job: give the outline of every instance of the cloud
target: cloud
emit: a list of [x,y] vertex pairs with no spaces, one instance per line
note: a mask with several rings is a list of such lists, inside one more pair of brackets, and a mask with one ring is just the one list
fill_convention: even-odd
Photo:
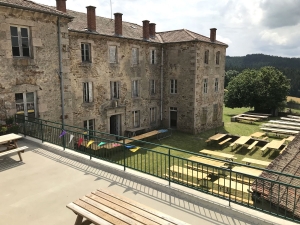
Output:
[[300,15],[299,11],[300,5],[300,1],[298,0],[264,0],[260,5],[263,11],[263,18],[262,23],[269,28],[275,28],[287,26],[292,26],[297,25],[300,21]]

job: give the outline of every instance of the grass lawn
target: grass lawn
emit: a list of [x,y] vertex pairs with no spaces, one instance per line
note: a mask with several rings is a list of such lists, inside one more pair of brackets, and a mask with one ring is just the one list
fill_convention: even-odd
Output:
[[[278,156],[278,152],[272,152],[262,155],[259,146],[249,151],[246,147],[240,147],[233,150],[229,147],[229,143],[224,146],[219,146],[218,144],[210,145],[208,146],[205,142],[209,137],[215,134],[215,132],[224,133],[228,133],[236,135],[244,136],[248,136],[254,132],[261,131],[259,126],[267,121],[257,122],[252,124],[248,123],[231,122],[230,119],[233,116],[245,112],[249,110],[248,108],[242,108],[232,109],[224,107],[223,115],[224,127],[207,131],[200,134],[195,135],[174,131],[172,136],[167,138],[160,141],[154,139],[148,140],[151,142],[174,148],[185,150],[191,152],[199,153],[199,151],[203,149],[207,149],[221,152],[235,155],[237,159],[236,162],[240,162],[245,157],[267,161],[271,161]],[[167,153],[167,149],[159,147],[154,147],[150,145],[143,145],[144,148],[152,149],[158,151]],[[191,154],[180,152],[172,151],[172,154],[180,157],[187,158],[191,156]],[[270,141],[272,138],[269,138]]]

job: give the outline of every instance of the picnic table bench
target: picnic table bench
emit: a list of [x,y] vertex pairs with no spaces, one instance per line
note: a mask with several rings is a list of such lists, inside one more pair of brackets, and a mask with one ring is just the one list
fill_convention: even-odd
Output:
[[227,134],[218,133],[208,138],[205,142],[208,144],[212,142],[213,141],[218,141],[222,139],[222,138],[227,136]]
[[254,147],[255,147],[258,142],[259,141],[255,141],[246,149],[250,150]]
[[197,180],[197,185],[199,185],[200,181],[203,180],[204,182],[203,186],[204,185],[207,186],[208,174],[201,171],[198,171],[187,168],[184,168],[179,166],[173,165],[175,166],[171,166],[169,169],[172,174],[172,177],[176,177],[180,179],[182,179],[182,175],[185,175],[189,177],[196,178]]
[[300,124],[300,121],[299,123],[295,122],[292,122],[280,120],[271,120],[267,121],[270,123],[281,124],[287,125],[298,126],[299,128]]
[[237,116],[235,117],[238,122],[241,121],[243,121],[250,122],[250,123],[259,121],[261,119],[251,117],[241,116]]
[[275,133],[276,135],[279,134],[283,134],[294,135],[299,133],[299,131],[292,130],[280,129],[275,129],[271,128],[261,127],[260,129],[265,131]]
[[[227,193],[231,193],[232,190],[241,191],[242,192],[247,192],[248,194],[248,189],[250,189],[250,186],[245,184],[244,184],[234,181],[222,178],[220,178],[213,182],[213,183],[218,185],[220,190],[224,189],[224,192]],[[232,189],[231,191],[230,188]]]
[[241,160],[247,164],[245,165],[250,165],[251,163],[260,165],[267,166],[271,163],[270,162],[259,160],[254,159],[250,158],[244,158]]
[[[75,225],[86,225],[92,223],[98,225],[112,225],[144,224],[151,225],[164,224],[164,225],[168,224],[189,225],[184,222],[165,214],[160,211],[151,208],[140,203],[135,201],[105,190],[96,190],[91,193],[84,196],[77,200],[68,204],[66,207],[72,210],[77,216],[75,223]],[[84,217],[87,220],[83,221]]]
[[220,145],[222,145],[226,143],[231,140],[232,140],[232,138],[228,138],[218,143]]
[[296,122],[300,123],[300,119],[291,118],[285,117],[280,117],[281,120],[284,120]]
[[298,130],[298,131],[300,130],[300,126],[293,126],[282,124],[270,123],[266,123],[262,125],[265,127],[269,127],[283,129],[294,130]]
[[237,159],[234,155],[220,152],[213,151],[204,149],[205,150],[200,150],[199,152],[206,155],[212,155],[222,157],[226,159],[226,160],[230,160]]
[[27,146],[22,146],[24,147],[21,147],[9,150],[0,151],[0,157],[6,156],[14,153],[17,153],[20,159],[20,161],[23,161],[21,154],[22,153],[24,153],[24,150],[28,148]]
[[239,114],[242,116],[251,117],[261,119],[266,119],[270,116],[263,115],[251,114]]

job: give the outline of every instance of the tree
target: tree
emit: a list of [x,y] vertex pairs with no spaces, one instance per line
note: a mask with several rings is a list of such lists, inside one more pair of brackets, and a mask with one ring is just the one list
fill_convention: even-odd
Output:
[[229,82],[241,72],[234,70],[228,70],[230,71],[226,71],[225,76],[224,88],[225,88],[227,87]]
[[283,74],[283,73],[273,67],[263,67],[257,70],[253,69],[247,69],[243,71],[237,76],[232,79],[229,83],[227,87],[227,91],[225,95],[225,106],[231,108],[250,107],[254,107],[254,110],[260,112],[268,112],[274,114],[280,105],[281,107],[283,101],[285,101],[290,89],[290,82]]

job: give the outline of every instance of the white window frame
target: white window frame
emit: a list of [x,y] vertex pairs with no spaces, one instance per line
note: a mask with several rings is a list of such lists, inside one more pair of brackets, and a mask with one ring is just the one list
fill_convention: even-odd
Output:
[[[16,114],[20,114],[20,115],[24,114],[24,116],[28,117],[28,110],[32,110],[32,109],[31,105],[29,108],[28,105],[33,103],[34,116],[36,119],[37,115],[37,101],[36,92],[19,92],[14,94],[22,94],[23,96],[23,102],[21,103],[17,103],[16,101]],[[27,98],[26,94],[28,94],[29,93],[33,93],[34,95],[34,102],[27,102]],[[26,118],[25,118],[26,120],[28,119]],[[27,109],[30,108],[31,108],[31,109]]]
[[109,62],[113,64],[117,64],[118,62],[118,46],[116,45],[109,45]]
[[139,80],[133,80],[132,83],[132,97],[135,98],[139,97],[140,96],[139,91]]
[[138,65],[139,63],[139,48],[134,47],[133,49],[132,47],[132,64],[134,65]]
[[136,111],[132,111],[133,117],[133,127],[135,128],[140,127],[140,110],[134,110]]
[[171,79],[170,82],[170,93],[173,94],[177,94],[177,79]]
[[206,94],[208,93],[208,78],[204,78],[203,85],[203,93]]
[[[88,132],[86,135],[90,138],[89,136],[94,136],[95,124],[95,119],[91,119],[89,120],[84,120],[83,123],[84,131],[85,129],[87,133]],[[93,131],[90,131],[91,130]]]
[[218,92],[219,88],[219,79],[217,78],[215,78],[215,92]]
[[154,49],[150,50],[150,64],[156,64],[156,51],[157,50]]
[[[15,57],[31,57],[31,42],[30,31],[29,27],[19,26],[10,26],[11,39],[12,51],[12,56]],[[21,29],[27,29],[28,38],[27,36],[28,42],[28,48],[29,54],[28,56],[24,56],[23,51],[23,46],[22,48],[23,41],[22,43],[23,38],[25,39],[26,37],[22,37],[21,34]],[[17,46],[13,46],[13,37],[17,37],[18,39],[19,55],[14,55],[13,50],[14,47],[18,47]],[[11,28],[13,27],[17,28],[18,36],[13,36],[11,32]]]
[[83,102],[85,103],[89,103],[93,102],[93,83],[91,82],[83,82]]
[[204,62],[205,64],[209,64],[209,50],[205,50],[204,57]]
[[219,65],[220,63],[220,51],[217,51],[216,56],[216,65]]
[[156,93],[156,84],[154,79],[151,79],[150,82],[150,95],[155,95]]
[[156,107],[151,107],[150,110],[150,124],[155,124],[156,122]]
[[120,97],[120,82],[118,81],[112,81],[110,82],[111,94],[111,99],[119,99]]
[[[81,43],[81,56],[82,62],[91,62],[91,44],[89,43]],[[88,51],[87,55],[86,52],[86,51]]]

